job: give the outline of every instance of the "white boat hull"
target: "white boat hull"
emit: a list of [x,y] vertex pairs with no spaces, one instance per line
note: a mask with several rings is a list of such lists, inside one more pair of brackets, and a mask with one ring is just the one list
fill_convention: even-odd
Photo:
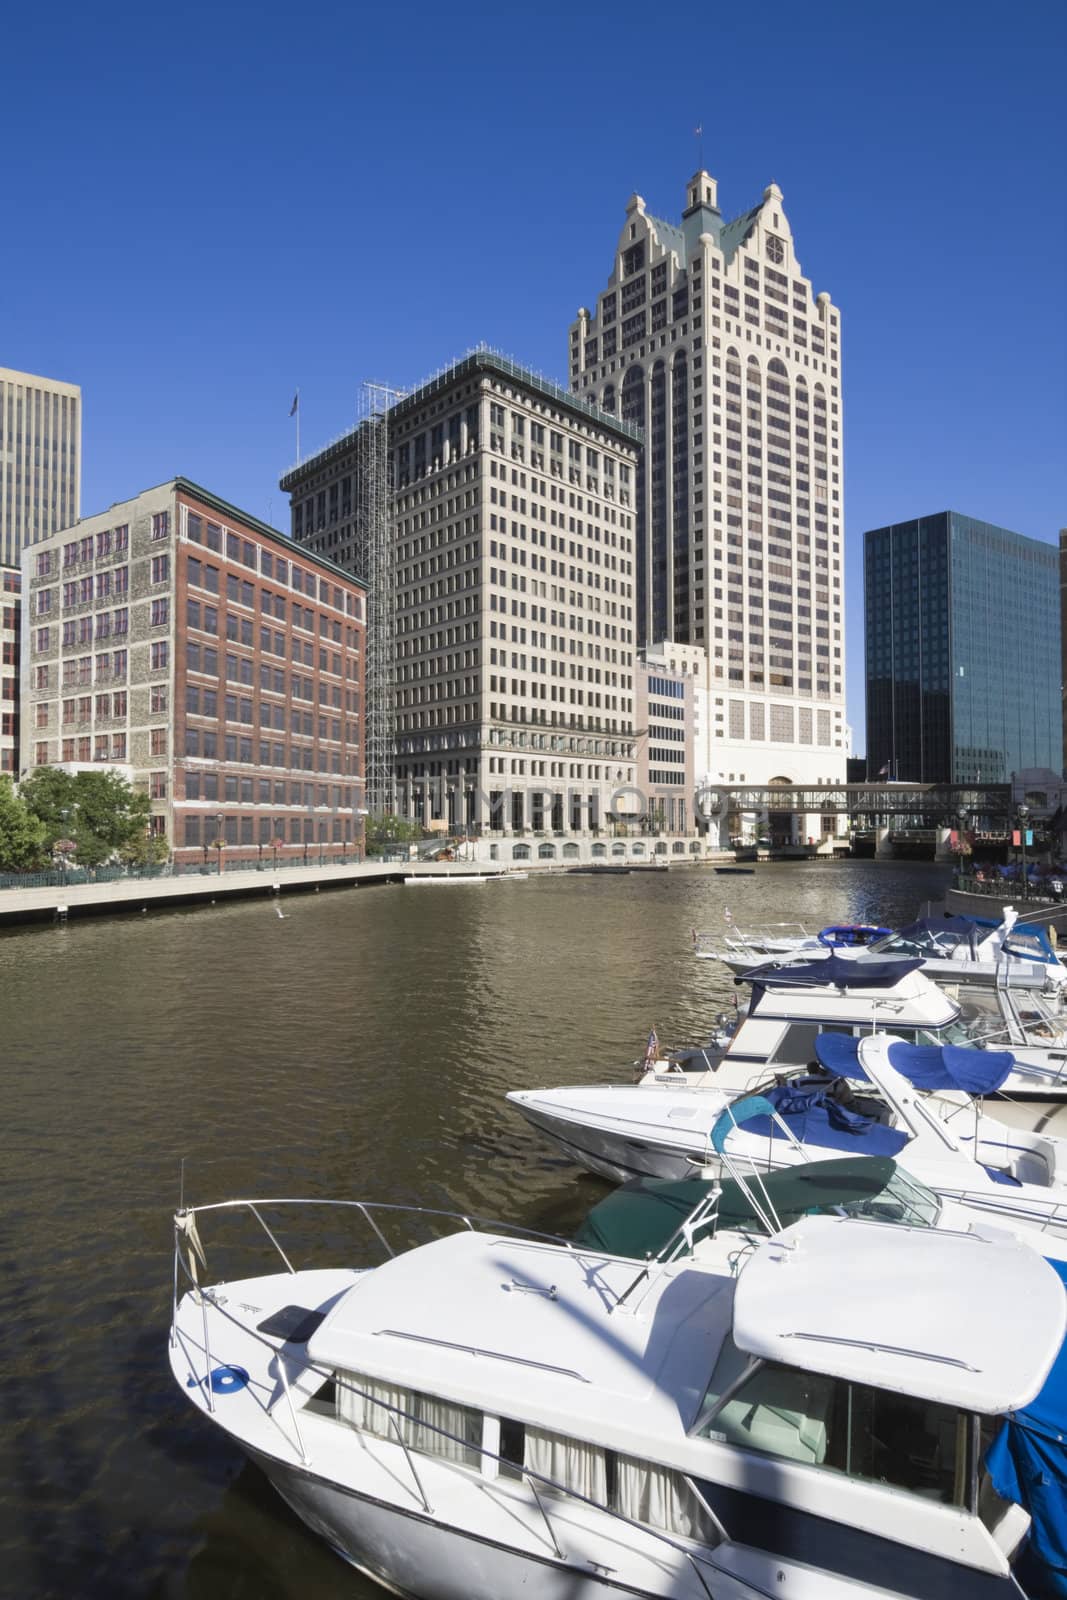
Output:
[[[706,1592],[685,1556],[647,1539],[648,1549],[612,1552],[611,1546],[630,1544],[635,1531],[589,1512],[579,1521],[550,1496],[546,1502],[563,1555],[557,1555],[543,1520],[530,1500],[515,1519],[513,1533],[527,1548],[514,1548],[445,1519],[436,1506],[431,1514],[413,1503],[410,1509],[329,1483],[279,1461],[259,1458],[258,1463],[294,1513],[348,1563],[406,1600],[511,1600],[602,1600],[611,1595],[629,1595],[644,1600],[706,1600]],[[758,1600],[758,1591],[735,1577],[724,1576],[705,1561],[705,1579],[718,1600]],[[823,1573],[821,1590],[810,1589],[810,1600],[832,1593],[838,1585]],[[799,1600],[809,1600],[809,1590],[802,1586],[788,1592]],[[391,1478],[382,1491],[395,1491],[396,1481]],[[606,1563],[614,1556],[620,1565],[609,1570]],[[612,1539],[612,1528],[625,1538]]]

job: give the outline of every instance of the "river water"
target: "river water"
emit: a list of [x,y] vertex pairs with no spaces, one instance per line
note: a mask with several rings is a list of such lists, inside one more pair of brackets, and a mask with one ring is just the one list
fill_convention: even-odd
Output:
[[720,929],[727,903],[739,925],[774,920],[904,922],[944,889],[946,873],[923,863],[814,862],[762,867],[752,877],[718,877],[705,867],[612,877],[558,876],[448,888],[369,887],[287,897],[283,919],[261,901],[0,933],[0,1054],[4,1092],[0,1513],[0,1593],[24,1600],[133,1600],[379,1600],[382,1591],[347,1568],[293,1518],[254,1468],[175,1389],[167,1363],[172,1216],[183,1156],[187,1199],[202,1203],[234,1196],[356,1197],[457,1209],[563,1232],[607,1190],[539,1145],[502,1101],[506,1089],[628,1077],[653,1024],[666,1044],[702,1038],[733,992],[726,972],[691,956],[691,929]]

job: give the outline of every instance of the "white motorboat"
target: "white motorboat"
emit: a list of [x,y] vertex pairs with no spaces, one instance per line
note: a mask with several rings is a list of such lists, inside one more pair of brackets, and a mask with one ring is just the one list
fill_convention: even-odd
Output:
[[1010,984],[991,987],[934,984],[921,960],[896,958],[883,962],[842,960],[835,952],[827,961],[771,963],[744,975],[751,987],[749,1005],[734,1020],[725,1015],[707,1046],[677,1051],[650,1050],[637,1071],[642,1086],[712,1088],[739,1094],[771,1072],[795,1070],[812,1062],[816,1036],[825,1029],[859,1033],[881,1029],[913,1043],[963,1045],[991,1051],[1010,1049],[1015,1059],[1013,1071],[998,1096],[998,1116],[1022,1127],[1067,1126],[1067,1031],[1060,994],[1045,994],[1040,978],[1023,974]]
[[458,873],[447,872],[441,873],[408,876],[403,879],[404,887],[447,884],[452,885],[480,885],[489,881],[486,876],[469,873]]
[[730,1154],[728,1137],[714,1168],[693,1168],[691,1176],[678,1180],[636,1179],[615,1188],[588,1212],[573,1237],[576,1244],[643,1261],[673,1260],[689,1254],[696,1259],[741,1260],[743,1253],[808,1215],[845,1215],[887,1225],[989,1234],[990,1227],[1008,1233],[1046,1258],[1067,1264],[1067,1241],[1035,1226],[998,1216],[992,1223],[957,1201],[945,1199],[910,1174],[893,1157],[856,1155],[838,1151],[832,1160],[802,1160],[791,1166],[754,1172]]
[[[267,1201],[183,1209],[176,1217],[175,1291],[169,1362],[181,1393],[256,1461],[295,1512],[341,1556],[408,1600],[591,1600],[610,1595],[669,1600],[1019,1600],[1011,1562],[1031,1521],[1024,1508],[999,1499],[983,1466],[987,1443],[1039,1393],[1063,1343],[1067,1306],[1059,1277],[1036,1253],[1011,1240],[811,1216],[729,1266],[679,1261],[648,1269],[611,1255],[469,1227],[369,1268],[286,1270],[208,1285],[199,1229],[208,1214],[245,1209],[269,1231]],[[381,1238],[382,1211],[355,1207]],[[193,1280],[179,1299],[179,1272]]]
[[965,916],[920,919],[898,932],[866,925],[842,924],[825,928],[816,935],[787,931],[792,925],[744,930],[729,922],[721,935],[693,933],[697,957],[716,960],[738,975],[769,959],[813,961],[835,954],[845,959],[878,962],[893,956],[922,959],[928,977],[972,983],[1008,983],[1035,976],[1053,992],[1067,987],[1067,971],[1041,926],[1019,923],[1017,909],[1006,905],[1001,922]]
[[[725,1128],[730,1134],[730,1151],[759,1169],[772,1170],[805,1161],[864,1154],[888,1156],[943,1198],[959,1202],[974,1212],[1044,1230],[1067,1239],[1067,1140],[1012,1127],[984,1114],[977,1098],[1002,1084],[1014,1066],[1011,1054],[913,1045],[885,1034],[826,1033],[816,1039],[817,1072],[771,1075],[745,1096],[722,1092],[602,1086],[512,1093],[508,1096],[529,1122],[578,1163],[614,1182],[642,1176],[678,1179],[700,1170],[715,1173]],[[849,1079],[863,1081],[860,1094]]]

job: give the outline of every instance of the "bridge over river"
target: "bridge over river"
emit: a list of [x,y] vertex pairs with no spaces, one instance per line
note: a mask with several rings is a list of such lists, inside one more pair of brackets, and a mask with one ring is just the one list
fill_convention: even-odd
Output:
[[805,787],[782,784],[763,786],[704,786],[697,793],[698,810],[709,820],[731,814],[749,812],[800,816],[845,815],[855,821],[864,817],[871,826],[888,825],[897,820],[934,827],[955,825],[962,818],[1005,822],[1014,811],[1011,784],[966,785],[903,783],[827,785]]

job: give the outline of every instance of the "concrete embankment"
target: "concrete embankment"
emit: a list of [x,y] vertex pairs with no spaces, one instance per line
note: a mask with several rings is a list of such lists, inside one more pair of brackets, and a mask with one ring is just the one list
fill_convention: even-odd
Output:
[[227,872],[153,878],[124,878],[105,883],[0,889],[0,926],[37,921],[61,921],[77,917],[139,912],[185,904],[208,904],[235,897],[269,898],[273,895],[399,882],[410,876],[462,878],[476,874],[482,877],[503,875],[503,869],[483,864],[374,862]]

